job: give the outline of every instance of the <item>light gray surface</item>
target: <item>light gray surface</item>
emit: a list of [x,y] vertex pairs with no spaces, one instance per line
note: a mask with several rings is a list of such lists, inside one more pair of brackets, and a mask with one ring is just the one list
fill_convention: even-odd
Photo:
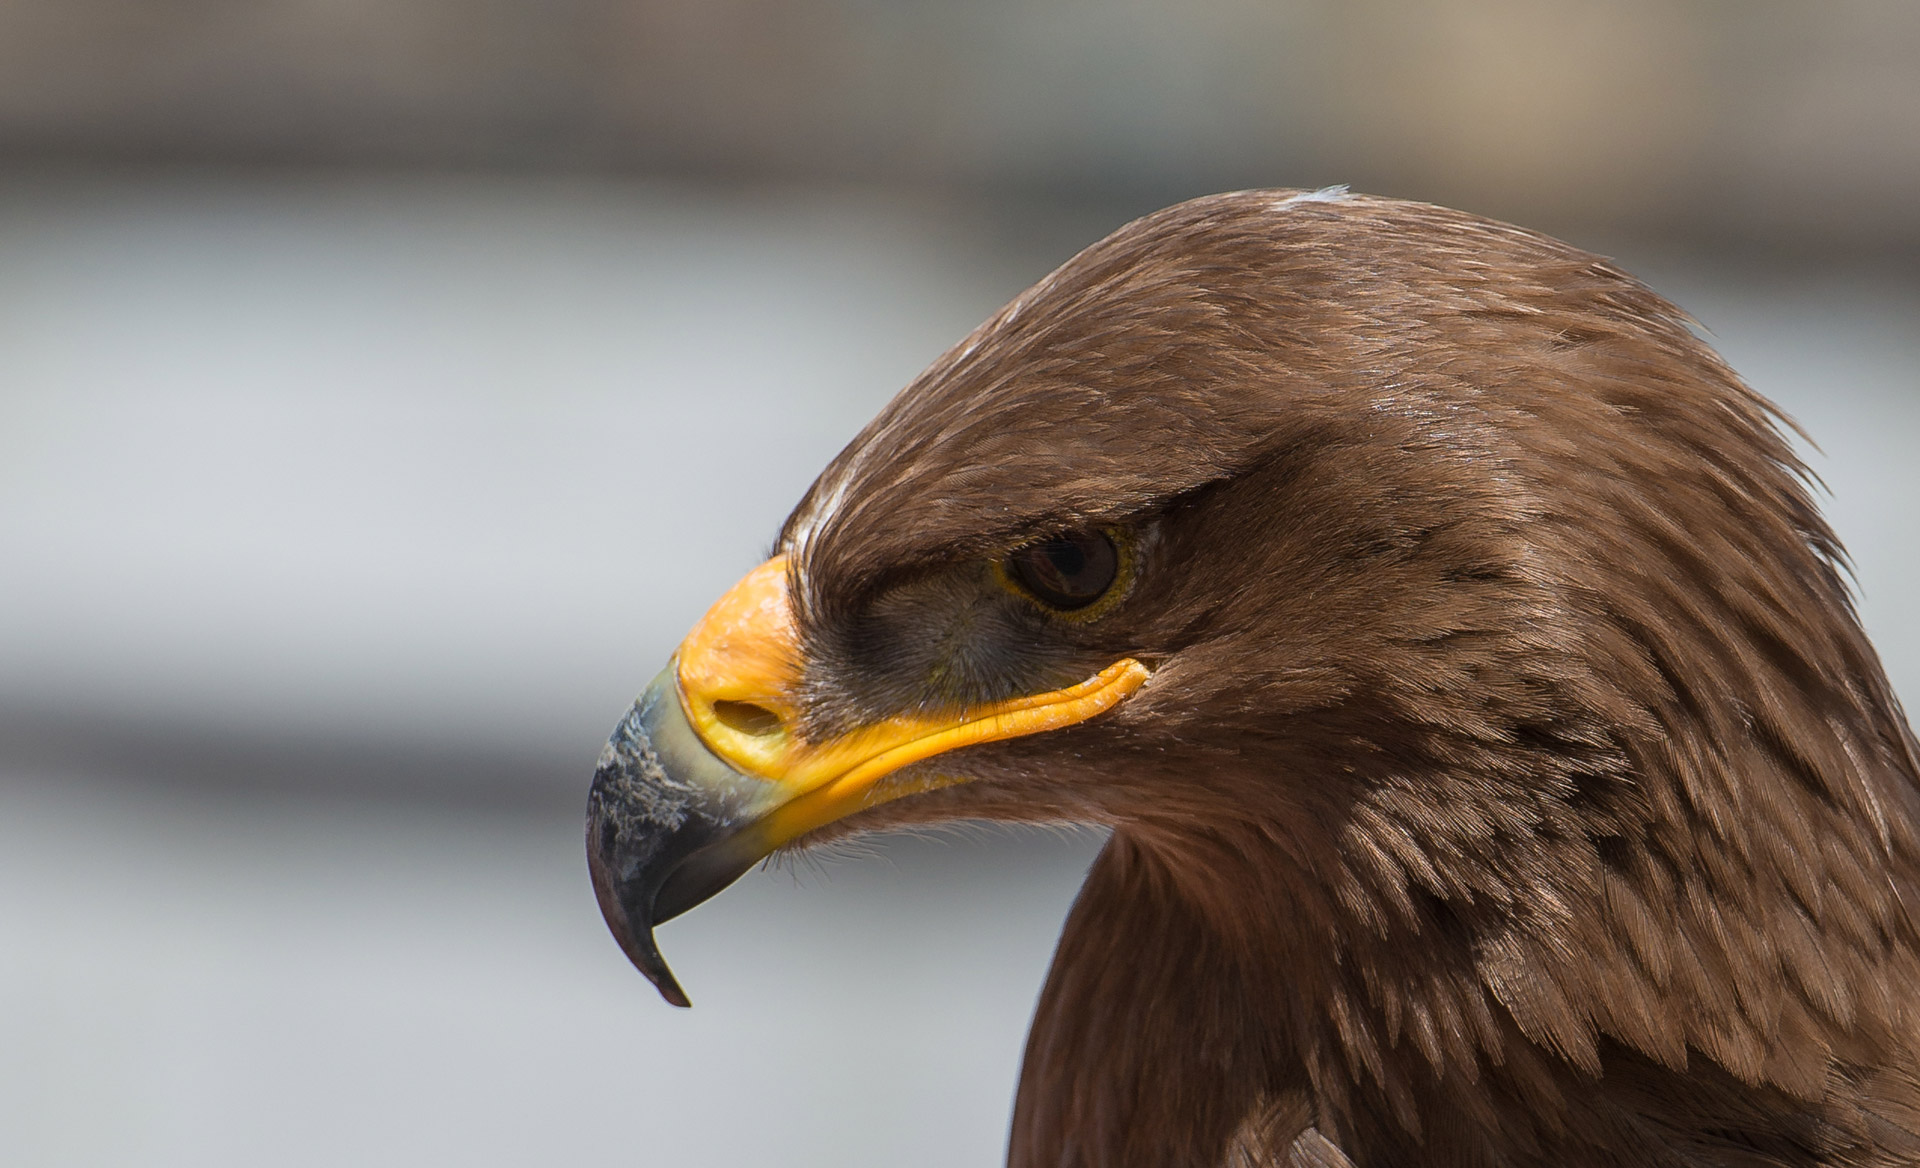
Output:
[[[699,1006],[683,1014],[661,1004],[606,939],[587,890],[576,811],[599,740],[705,604],[757,558],[811,474],[893,389],[1066,250],[1051,241],[1018,248],[967,218],[851,197],[715,198],[685,191],[540,183],[18,182],[0,192],[0,699],[9,716],[191,726],[219,733],[577,756],[578,786],[518,817],[474,808],[454,781],[387,803],[243,792],[142,783],[137,764],[111,782],[49,760],[0,765],[0,1164],[989,1164],[999,1157],[1023,1027],[1090,841],[894,845],[889,860],[836,863],[831,881],[760,874],[662,933],[665,949]],[[1621,257],[1698,314],[1734,364],[1814,432],[1835,518],[1857,561],[1865,618],[1904,693],[1920,694],[1920,617],[1908,600],[1920,575],[1920,290],[1886,275],[1746,271],[1629,251]]]
[[155,186],[23,183],[0,201],[0,539],[0,700],[293,730],[347,726],[361,734],[498,737],[555,746],[598,739],[718,591],[761,558],[785,513],[820,467],[891,393],[1022,284],[930,219],[862,200],[754,199],[554,183],[199,183],[184,178]]
[[577,818],[488,819],[366,804],[209,802],[14,773],[0,790],[0,1162],[9,1165],[689,1165],[985,1165],[998,1162],[1027,1017],[1063,914],[1093,847],[1090,837],[1013,843],[961,839],[892,845],[886,855],[817,872],[752,874],[712,905],[660,930],[664,950],[697,1005],[686,1012],[663,1004],[608,939],[584,876]]

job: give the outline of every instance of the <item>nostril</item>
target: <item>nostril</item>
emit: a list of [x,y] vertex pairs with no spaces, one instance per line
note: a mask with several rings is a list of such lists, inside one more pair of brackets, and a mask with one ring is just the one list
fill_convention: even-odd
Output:
[[781,719],[775,712],[755,703],[727,700],[716,700],[712,706],[715,717],[722,723],[735,731],[755,736],[764,736],[778,732],[782,727]]

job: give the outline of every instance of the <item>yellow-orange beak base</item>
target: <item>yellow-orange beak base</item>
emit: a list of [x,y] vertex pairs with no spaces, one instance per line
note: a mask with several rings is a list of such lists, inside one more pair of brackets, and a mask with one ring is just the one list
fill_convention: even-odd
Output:
[[898,715],[830,741],[805,741],[793,732],[802,666],[788,598],[788,564],[782,555],[758,567],[715,605],[679,647],[678,662],[679,693],[690,725],[713,752],[742,772],[774,784],[781,794],[764,827],[774,847],[860,809],[945,783],[936,777],[911,785],[875,783],[907,765],[965,746],[1043,732],[1082,722],[1111,708],[1146,682],[1150,671],[1136,659],[1122,659],[1076,685],[1061,690],[1022,696],[973,709]]

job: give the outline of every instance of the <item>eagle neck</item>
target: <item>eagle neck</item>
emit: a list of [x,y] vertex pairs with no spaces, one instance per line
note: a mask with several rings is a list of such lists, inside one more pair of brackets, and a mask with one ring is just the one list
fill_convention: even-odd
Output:
[[[1807,1066],[1806,1087],[1768,1061],[1746,1074],[1689,1042],[1682,1022],[1657,1012],[1637,1031],[1627,1009],[1706,1011],[1699,996],[1664,1003],[1621,981],[1604,930],[1555,949],[1511,941],[1438,898],[1414,903],[1424,927],[1406,932],[1299,865],[1312,857],[1273,846],[1255,863],[1253,835],[1273,841],[1275,828],[1248,824],[1246,839],[1222,829],[1174,841],[1141,826],[1118,829],[1094,865],[1065,927],[1029,1038],[1008,1156],[1012,1168],[1188,1168],[1291,1163],[1501,1163],[1723,1165],[1742,1148],[1767,1148],[1773,1165],[1920,1163],[1920,1140],[1902,1108],[1914,1082],[1911,1057],[1884,1035],[1892,1022],[1862,991],[1850,1036],[1818,1025],[1776,1039],[1772,1051]],[[1301,1140],[1323,1142],[1337,1159],[1303,1160],[1289,1151]],[[1577,894],[1572,878],[1537,893],[1549,901]],[[1874,1158],[1875,1143],[1902,1150],[1893,1158]],[[1898,1068],[1885,1075],[1852,1069],[1884,1063]],[[1555,1020],[1592,1018],[1584,1031]]]
[[1008,1162],[1014,1168],[1197,1168],[1225,1163],[1231,1149],[1246,1142],[1248,1121],[1271,1113],[1280,1094],[1293,1102],[1300,1093],[1287,1091],[1285,1044],[1269,1026],[1247,1024],[1259,1010],[1246,958],[1186,896],[1154,850],[1118,831],[1095,863],[1070,915],[1036,1011],[1016,1103]]

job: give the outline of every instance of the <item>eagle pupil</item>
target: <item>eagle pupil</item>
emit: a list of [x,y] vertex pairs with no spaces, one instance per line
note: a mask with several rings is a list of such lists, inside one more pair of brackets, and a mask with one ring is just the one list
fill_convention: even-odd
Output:
[[1086,532],[1051,539],[1027,546],[1013,553],[1009,566],[1014,577],[1024,588],[1044,603],[1057,609],[1072,610],[1087,607],[1107,592],[1114,582],[1118,569],[1118,556],[1111,540],[1102,532]]

